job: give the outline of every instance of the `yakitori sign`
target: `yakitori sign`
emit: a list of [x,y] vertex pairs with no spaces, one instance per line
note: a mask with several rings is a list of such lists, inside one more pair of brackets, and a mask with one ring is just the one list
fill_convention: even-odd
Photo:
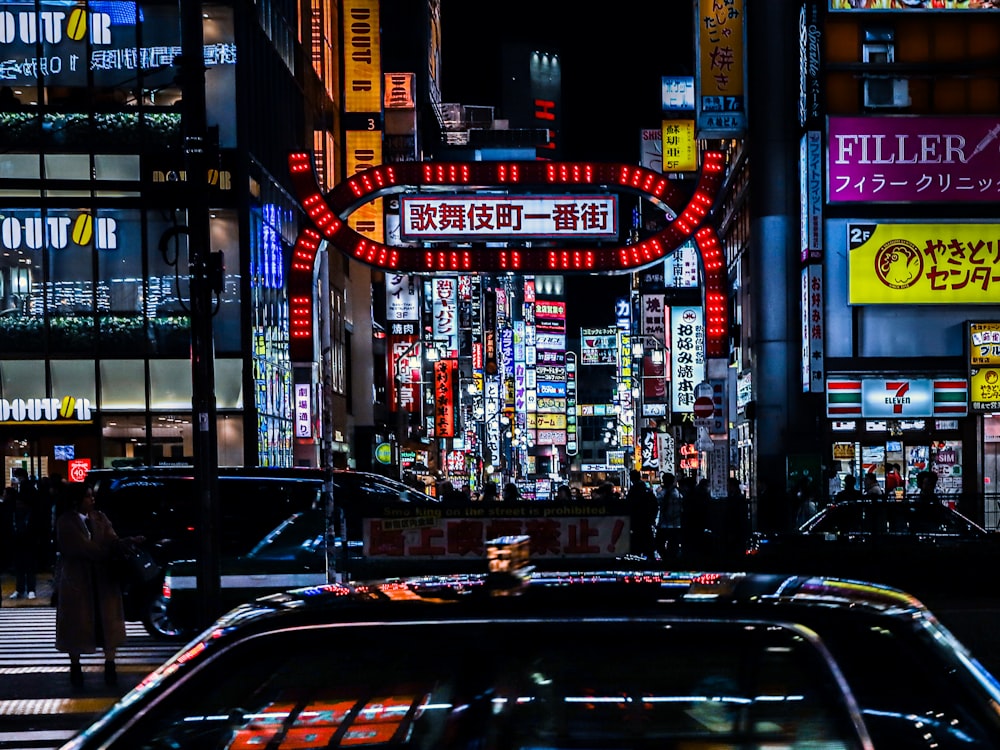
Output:
[[830,117],[828,125],[828,202],[988,202],[1000,200],[1000,117],[947,117],[871,116],[867,117]]

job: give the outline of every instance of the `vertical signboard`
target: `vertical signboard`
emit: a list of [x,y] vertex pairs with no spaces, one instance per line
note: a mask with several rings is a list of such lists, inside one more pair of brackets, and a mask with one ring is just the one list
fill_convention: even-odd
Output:
[[671,404],[673,413],[692,413],[695,396],[695,385],[704,381],[706,365],[705,360],[706,347],[703,311],[701,307],[689,306],[675,306],[670,309],[671,341],[672,350],[671,363],[671,377],[673,384],[671,396]]
[[434,437],[439,438],[449,438],[455,436],[455,378],[457,359],[443,359],[434,363],[434,390],[435,406]]
[[800,256],[803,263],[822,259],[823,247],[823,224],[822,220],[823,190],[822,157],[823,153],[821,132],[817,131],[809,131],[802,136],[800,143],[799,177],[800,185]]
[[820,393],[825,391],[824,380],[824,339],[825,335],[824,326],[823,283],[822,268],[821,264],[810,264],[802,269],[801,280],[802,369],[802,391]]
[[379,0],[343,0],[343,12],[342,19],[344,54],[344,111],[354,113],[379,113],[381,109],[381,70]]
[[458,357],[458,329],[459,325],[458,306],[458,286],[457,279],[453,277],[434,277],[432,285],[432,296],[433,336],[437,343],[447,350],[446,357]]
[[[349,130],[345,132],[348,177],[352,175],[378,165],[382,163],[382,130],[363,131]],[[383,199],[380,198],[360,206],[348,217],[348,226],[369,239],[380,243],[384,242]]]
[[746,126],[744,95],[744,0],[698,0],[695,36],[697,60],[696,95],[698,138],[735,138],[743,136]]
[[698,149],[694,120],[688,119],[663,119],[662,124],[662,169],[664,173],[697,171],[698,167],[697,159]]
[[295,383],[295,429],[297,438],[308,438],[312,437],[311,389],[311,384],[307,383]]

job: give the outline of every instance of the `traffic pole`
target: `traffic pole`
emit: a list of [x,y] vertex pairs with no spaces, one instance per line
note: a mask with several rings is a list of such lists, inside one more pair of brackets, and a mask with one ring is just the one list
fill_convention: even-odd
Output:
[[182,122],[186,173],[187,221],[190,297],[194,467],[198,500],[199,549],[197,570],[200,624],[207,627],[220,614],[218,607],[221,586],[219,532],[218,465],[213,327],[212,318],[213,301],[210,277],[211,256],[207,181],[207,121],[202,7],[199,0],[182,0],[182,57],[180,68],[182,87]]

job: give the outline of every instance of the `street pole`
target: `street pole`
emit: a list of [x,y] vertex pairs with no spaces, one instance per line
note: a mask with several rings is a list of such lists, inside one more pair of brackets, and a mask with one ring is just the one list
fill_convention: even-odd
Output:
[[182,56],[180,71],[182,79],[182,116],[186,177],[190,298],[194,466],[199,510],[199,551],[197,569],[200,625],[207,626],[217,617],[220,594],[220,569],[216,406],[212,312],[211,259],[207,180],[207,123],[202,6],[198,0],[182,0]]

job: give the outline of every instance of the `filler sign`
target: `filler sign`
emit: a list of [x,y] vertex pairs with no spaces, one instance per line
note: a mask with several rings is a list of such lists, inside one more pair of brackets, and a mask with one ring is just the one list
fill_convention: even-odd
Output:
[[513,196],[447,195],[400,196],[401,236],[408,240],[455,239],[485,240],[507,238],[613,239],[617,237],[617,196],[607,195]]

